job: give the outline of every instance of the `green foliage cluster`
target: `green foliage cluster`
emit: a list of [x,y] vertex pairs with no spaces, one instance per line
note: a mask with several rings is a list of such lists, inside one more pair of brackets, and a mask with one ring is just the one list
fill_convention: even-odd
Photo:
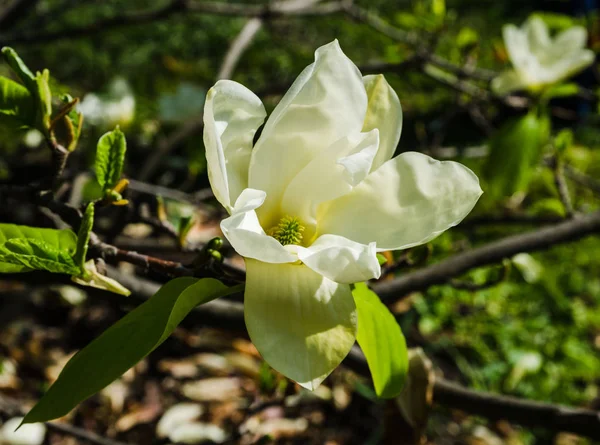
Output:
[[[597,352],[600,321],[600,279],[597,273],[600,268],[600,259],[595,253],[600,247],[600,239],[590,238],[579,243],[577,250],[569,246],[554,247],[548,252],[533,255],[531,262],[522,272],[514,266],[509,279],[495,287],[474,292],[457,290],[450,287],[435,287],[416,300],[415,307],[418,318],[418,331],[426,338],[427,349],[433,356],[450,357],[474,387],[546,401],[575,405],[591,400],[596,396],[595,382],[600,372],[600,357]],[[481,269],[469,274],[468,279],[477,282],[486,282],[489,270]]]

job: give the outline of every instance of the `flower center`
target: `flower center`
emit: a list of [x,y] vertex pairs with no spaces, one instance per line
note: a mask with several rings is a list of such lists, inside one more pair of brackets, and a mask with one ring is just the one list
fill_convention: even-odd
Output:
[[305,228],[297,217],[285,216],[277,224],[267,231],[267,234],[278,240],[283,246],[292,244],[299,245],[302,241]]

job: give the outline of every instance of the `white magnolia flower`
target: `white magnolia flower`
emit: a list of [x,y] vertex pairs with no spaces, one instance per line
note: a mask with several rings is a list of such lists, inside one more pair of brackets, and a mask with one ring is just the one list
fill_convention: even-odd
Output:
[[214,194],[231,215],[221,223],[222,231],[237,252],[246,259],[245,320],[251,339],[264,358],[272,367],[307,388],[314,389],[345,357],[355,341],[357,323],[356,310],[349,283],[379,278],[381,271],[375,252],[412,247],[424,243],[461,221],[471,210],[482,193],[476,176],[467,168],[455,162],[440,162],[419,153],[409,152],[392,159],[401,133],[402,115],[399,99],[382,75],[363,76],[335,41],[316,50],[315,61],[303,71],[271,114],[254,146],[253,137],[267,115],[260,99],[241,84],[226,80],[219,81],[208,93],[204,111],[204,136],[209,177]]
[[547,27],[543,20],[537,17],[531,17],[520,29],[511,24],[503,26],[503,34],[504,42],[514,69],[506,71],[495,78],[492,83],[492,87],[497,94],[503,95],[516,90],[527,89],[538,91],[545,87],[559,82],[567,78],[593,63],[595,56],[592,50],[586,49],[587,33],[586,29],[580,26],[574,26],[558,34],[555,38],[551,38]]
[[86,95],[77,107],[79,112],[83,114],[85,119],[93,125],[97,125],[108,128],[114,128],[117,124],[124,127],[132,122],[135,116],[135,98],[128,82],[123,78],[117,77],[111,83],[108,88],[108,94],[102,95],[98,95],[94,93],[90,93]]

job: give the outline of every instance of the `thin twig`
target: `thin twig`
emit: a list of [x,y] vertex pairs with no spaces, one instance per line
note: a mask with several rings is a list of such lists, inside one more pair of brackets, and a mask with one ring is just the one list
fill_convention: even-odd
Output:
[[600,194],[600,182],[596,179],[586,175],[577,170],[573,167],[569,165],[564,165],[564,172],[567,177],[576,183],[582,186],[587,188],[596,194]]
[[434,385],[433,398],[434,403],[449,406],[479,416],[494,420],[504,419],[527,427],[540,427],[555,432],[569,432],[596,440],[600,439],[600,412],[588,409],[574,408],[522,399],[466,389],[452,382],[442,379],[437,379]]
[[175,189],[154,184],[147,183],[139,180],[129,179],[128,189],[141,193],[166,198],[197,205],[215,196],[210,188],[202,189],[194,193],[188,193]]
[[128,26],[145,24],[165,20],[176,14],[189,13],[194,13],[210,15],[269,18],[288,16],[308,16],[332,14],[341,10],[341,5],[337,2],[326,3],[322,5],[301,8],[291,7],[284,2],[278,2],[266,5],[220,2],[195,2],[188,0],[174,0],[162,8],[135,12],[121,13],[111,18],[103,20],[87,25],[47,32],[37,32],[33,34],[26,35],[22,33],[10,36],[0,36],[0,46],[15,44],[50,43],[58,40],[79,38],[97,34]]
[[564,221],[564,218],[560,216],[542,216],[523,214],[507,214],[505,215],[482,215],[468,218],[461,223],[458,228],[463,229],[483,226],[498,225],[533,225],[537,226],[542,225],[556,224]]
[[217,75],[217,79],[230,79],[243,53],[249,46],[254,38],[263,26],[263,19],[254,17],[248,20],[234,40],[232,41],[226,54],[223,60],[223,62]]
[[90,240],[90,248],[97,256],[109,261],[116,262],[123,261],[143,268],[146,270],[150,269],[162,274],[173,277],[184,276],[190,276],[194,275],[194,271],[178,262],[166,260],[138,253],[134,251],[124,250],[110,244],[105,243],[101,241],[96,237],[92,236]]
[[567,183],[565,182],[564,166],[563,162],[558,157],[553,157],[550,161],[550,167],[552,168],[554,179],[554,181],[559,197],[564,209],[566,217],[571,218],[574,214],[574,210]]

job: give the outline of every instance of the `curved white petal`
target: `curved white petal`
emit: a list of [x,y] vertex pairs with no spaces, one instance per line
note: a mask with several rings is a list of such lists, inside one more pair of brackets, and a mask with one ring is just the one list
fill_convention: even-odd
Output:
[[556,36],[553,42],[552,47],[553,52],[558,55],[560,54],[564,56],[566,51],[573,51],[585,48],[587,43],[587,30],[581,26],[574,26],[563,31]]
[[492,80],[491,87],[495,94],[502,96],[510,93],[514,91],[525,89],[527,86],[524,81],[523,77],[519,73],[514,70],[508,70],[501,73]]
[[525,23],[524,28],[529,43],[529,47],[532,53],[537,56],[547,51],[552,43],[548,28],[543,20],[538,17],[532,17]]
[[221,230],[238,254],[244,257],[251,258],[270,263],[284,263],[297,261],[297,257],[293,255],[275,239],[267,235],[261,226],[255,210],[264,203],[266,196],[264,191],[249,189],[245,189],[238,198],[232,211],[232,215],[221,222]]
[[403,117],[400,101],[396,93],[388,83],[383,75],[369,75],[362,78],[367,92],[368,100],[367,110],[363,127],[363,133],[378,128],[380,138],[379,149],[371,168],[371,172],[375,170],[384,163],[391,159],[394,154],[400,138],[402,127]]
[[220,80],[208,91],[204,109],[204,140],[210,184],[215,196],[224,207],[229,211],[239,195],[248,185],[248,171],[254,134],[264,120],[266,114],[263,104],[257,96],[241,84],[228,80]]
[[511,61],[514,67],[518,70],[522,70],[527,71],[531,67],[533,55],[530,49],[526,33],[522,31],[514,25],[510,24],[504,26],[502,30],[504,42]]
[[276,212],[285,188],[298,172],[312,160],[315,155],[346,135],[359,132],[363,125],[367,102],[367,98],[361,75],[358,69],[342,51],[337,40],[319,48],[315,54],[315,61],[302,72],[270,116],[253,150],[249,175],[249,187],[266,191],[269,198],[259,212],[261,219],[278,218],[270,214]]
[[[313,233],[316,222],[316,209],[319,203],[333,199],[349,192],[369,174],[373,160],[377,153],[379,142],[378,130],[374,129],[367,133],[359,133],[344,137],[335,142],[325,150],[317,154],[310,163],[299,172],[290,183],[285,191],[281,203],[281,209],[282,213],[297,217],[306,224],[313,227]],[[305,236],[313,236],[309,231]]]
[[251,340],[263,357],[273,368],[312,391],[340,364],[353,345],[356,333],[356,309],[349,285],[336,283],[320,275],[303,265],[283,264],[276,265],[246,259],[247,276],[244,301],[245,321]]
[[559,82],[579,72],[594,62],[595,58],[594,52],[590,50],[580,50],[564,58],[558,63],[549,68],[548,69],[548,74],[551,80],[549,83]]
[[427,242],[449,228],[459,223],[473,208],[482,192],[476,175],[466,167],[459,163],[448,161],[440,162],[420,153],[410,152],[402,154],[388,162],[371,174],[348,194],[329,202],[324,203],[319,207],[317,217],[318,223],[317,230],[318,234],[336,234],[362,244],[377,242],[377,250],[393,250],[407,248]]
[[374,242],[367,245],[358,243],[337,235],[321,235],[309,248],[300,248],[298,252],[298,258],[307,266],[316,272],[338,283],[354,283],[381,277],[381,268],[376,255],[376,246]]

